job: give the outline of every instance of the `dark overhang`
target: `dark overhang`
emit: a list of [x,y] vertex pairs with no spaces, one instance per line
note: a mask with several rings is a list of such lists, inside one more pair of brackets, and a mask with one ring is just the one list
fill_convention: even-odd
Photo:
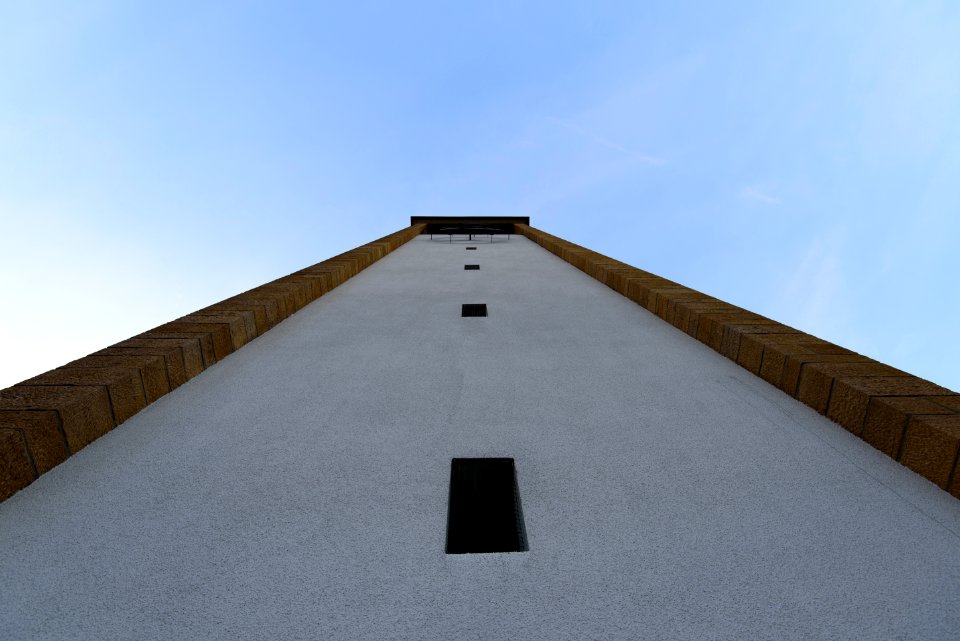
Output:
[[490,230],[496,233],[515,233],[514,224],[522,224],[529,225],[530,217],[514,216],[415,216],[411,216],[411,225],[423,223],[425,227],[423,233],[475,233]]

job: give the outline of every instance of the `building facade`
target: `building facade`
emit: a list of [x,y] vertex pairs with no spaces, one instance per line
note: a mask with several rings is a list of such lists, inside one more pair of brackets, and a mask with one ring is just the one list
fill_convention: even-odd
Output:
[[[1,638],[606,639],[955,639],[960,626],[959,396],[946,389],[535,229],[523,218],[413,218],[410,228],[157,328],[0,393],[0,449],[7,500],[0,504],[0,628]],[[515,475],[500,483],[457,462],[506,461]],[[506,504],[518,539],[493,544]],[[462,526],[477,540],[451,547],[451,528]],[[469,492],[450,489],[465,477]]]

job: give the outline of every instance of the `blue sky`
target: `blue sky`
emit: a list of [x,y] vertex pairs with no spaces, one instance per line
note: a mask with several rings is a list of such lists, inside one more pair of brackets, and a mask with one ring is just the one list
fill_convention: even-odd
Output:
[[413,215],[527,215],[542,229],[959,390],[960,160],[960,4],[953,2],[599,2],[461,3],[69,2],[33,1],[0,3],[0,349],[0,386],[6,386],[166,321],[398,229]]

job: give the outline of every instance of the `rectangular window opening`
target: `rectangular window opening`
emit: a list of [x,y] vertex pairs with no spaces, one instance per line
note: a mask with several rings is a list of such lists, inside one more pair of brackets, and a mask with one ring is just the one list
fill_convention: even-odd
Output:
[[462,304],[462,317],[487,317],[487,309],[486,304]]
[[529,551],[513,458],[453,458],[451,464],[446,550],[447,554],[506,552]]
[[464,267],[465,270],[479,270],[480,266],[477,264],[465,264]]
[[464,248],[467,250],[475,250],[478,249],[474,246]]

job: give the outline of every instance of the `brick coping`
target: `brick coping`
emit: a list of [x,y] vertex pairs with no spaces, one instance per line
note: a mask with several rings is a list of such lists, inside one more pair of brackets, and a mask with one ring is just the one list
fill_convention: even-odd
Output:
[[159,398],[210,367],[402,245],[419,235],[426,226],[420,222],[377,240],[209,306],[0,391],[0,501],[5,500],[91,442],[104,435]]
[[627,298],[828,418],[951,494],[960,499],[960,395],[948,389],[731,304],[562,239],[525,224],[516,223],[516,231]]

